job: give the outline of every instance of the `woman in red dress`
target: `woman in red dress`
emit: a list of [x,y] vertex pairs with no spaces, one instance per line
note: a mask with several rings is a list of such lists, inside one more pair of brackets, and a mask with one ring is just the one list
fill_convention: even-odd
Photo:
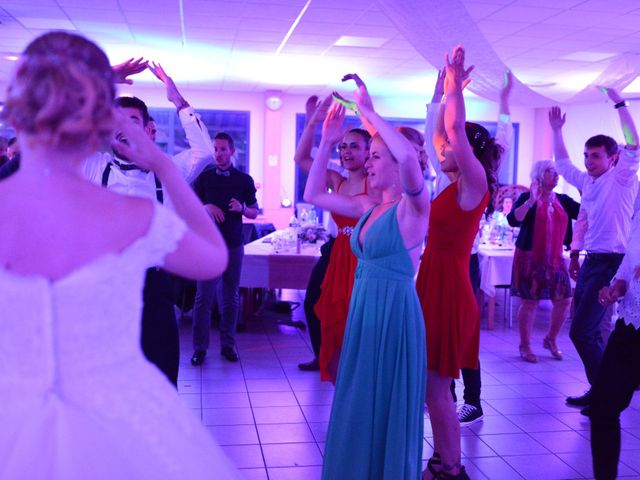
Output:
[[[321,295],[314,308],[316,314],[320,320],[321,328],[321,338],[319,363],[321,374],[321,380],[335,383],[340,352],[341,351],[357,260],[350,248],[350,235],[359,218],[352,218],[332,213],[332,217],[338,227],[338,234],[333,245],[328,266],[321,287]],[[350,196],[368,195],[364,163],[368,156],[371,136],[366,130],[356,128],[347,132],[338,146],[341,164],[348,173],[346,178],[333,170],[327,170],[327,186],[331,191]],[[295,159],[296,163],[306,172],[310,170],[313,160],[310,155],[312,142],[317,126],[324,121],[332,98],[328,97],[324,101],[315,106],[300,140]]]
[[471,248],[478,229],[479,220],[488,205],[496,184],[496,172],[502,149],[482,126],[465,122],[465,109],[462,91],[472,68],[464,69],[464,49],[459,46],[454,49],[451,61],[446,57],[445,100],[442,104],[433,144],[440,153],[441,169],[453,182],[433,202],[426,248],[417,278],[417,287],[425,319],[427,342],[427,402],[434,438],[435,452],[423,474],[423,478],[464,479],[468,478],[461,464],[460,443],[460,427],[450,389],[451,380],[458,377],[461,368],[478,369],[479,315],[468,273]]

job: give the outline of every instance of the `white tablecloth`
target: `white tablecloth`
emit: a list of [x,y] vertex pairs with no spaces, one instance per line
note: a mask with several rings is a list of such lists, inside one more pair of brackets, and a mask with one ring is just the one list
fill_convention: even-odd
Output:
[[287,251],[275,253],[271,242],[278,231],[245,245],[244,255],[239,287],[252,288],[262,288],[277,289],[281,288],[294,289],[306,289],[311,272],[320,255],[319,248],[322,244],[302,244],[300,253],[297,253],[295,247]]
[[[504,247],[485,244],[479,246],[479,255],[481,278],[481,283],[480,287],[483,292],[493,298],[496,294],[496,286],[507,285],[511,285],[512,267],[515,247]],[[569,261],[569,251],[564,251],[563,256],[568,267]]]

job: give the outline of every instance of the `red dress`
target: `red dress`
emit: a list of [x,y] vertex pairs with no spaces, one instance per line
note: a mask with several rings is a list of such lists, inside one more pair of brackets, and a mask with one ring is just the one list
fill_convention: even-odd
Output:
[[474,239],[478,232],[480,218],[485,210],[489,199],[489,192],[474,210],[464,212],[457,203],[458,186],[456,181],[446,188],[432,203],[426,249],[420,265],[416,286],[421,303],[425,321],[427,342],[427,370],[437,371],[440,375],[458,378],[460,368],[478,368],[479,340],[479,313],[469,275],[470,254]]
[[321,287],[321,295],[314,308],[316,314],[320,320],[321,326],[321,343],[319,363],[320,364],[321,380],[335,382],[340,353],[341,351],[356,267],[357,267],[357,259],[350,248],[350,234],[359,220],[335,214],[331,215],[339,229],[331,253],[328,266]]

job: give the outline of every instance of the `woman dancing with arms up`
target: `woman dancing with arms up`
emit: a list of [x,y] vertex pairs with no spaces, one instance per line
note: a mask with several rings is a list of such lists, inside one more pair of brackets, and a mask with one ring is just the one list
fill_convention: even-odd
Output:
[[424,473],[424,478],[468,478],[460,462],[460,427],[450,391],[452,378],[458,378],[461,368],[478,369],[479,331],[479,316],[468,272],[471,248],[478,229],[479,221],[488,204],[496,184],[495,176],[502,149],[481,125],[465,122],[465,109],[462,90],[472,68],[464,69],[464,49],[459,46],[454,49],[451,61],[446,54],[445,102],[441,106],[440,116],[433,142],[441,152],[441,169],[453,181],[434,201],[429,224],[429,236],[417,279],[417,290],[422,304],[427,334],[427,403],[434,436],[435,452]]
[[381,192],[381,201],[377,203],[366,196],[350,196],[326,192],[326,166],[331,148],[342,137],[344,108],[334,105],[323,125],[323,137],[306,186],[305,199],[333,212],[350,217],[361,217],[351,236],[351,246],[358,262],[350,305],[326,444],[323,478],[329,480],[352,478],[365,479],[419,479],[421,471],[424,390],[426,364],[424,326],[413,279],[427,225],[429,201],[416,151],[409,141],[375,112],[365,86],[361,85],[357,100],[359,111],[378,131],[372,141],[370,155],[365,164],[370,188]]

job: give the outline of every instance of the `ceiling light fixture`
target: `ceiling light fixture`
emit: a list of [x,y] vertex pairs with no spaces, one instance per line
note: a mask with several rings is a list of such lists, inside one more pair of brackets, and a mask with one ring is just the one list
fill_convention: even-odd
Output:
[[293,33],[295,29],[301,20],[306,11],[311,4],[312,0],[307,0],[307,1],[298,15],[280,44],[275,52],[275,56],[279,55]]
[[389,39],[377,37],[346,36],[341,36],[334,44],[334,46],[349,47],[377,48],[381,47]]

